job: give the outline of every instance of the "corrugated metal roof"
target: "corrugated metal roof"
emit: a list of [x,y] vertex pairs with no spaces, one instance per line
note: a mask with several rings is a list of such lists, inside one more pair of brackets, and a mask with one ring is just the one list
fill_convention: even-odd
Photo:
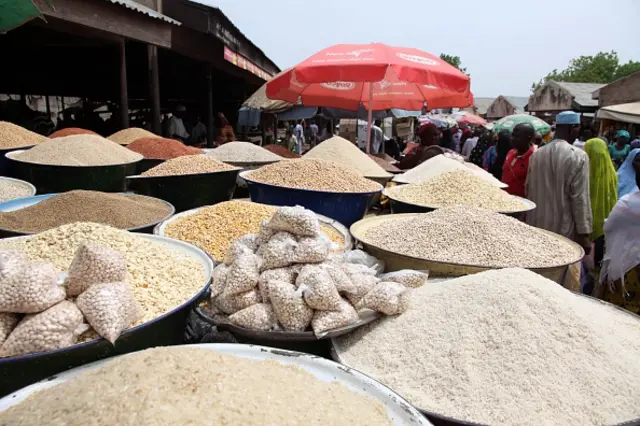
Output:
[[570,93],[573,98],[574,102],[583,107],[598,107],[598,101],[593,99],[593,92],[605,86],[607,84],[591,83],[578,83],[564,82],[552,81],[563,89]]
[[128,9],[133,10],[146,15],[152,18],[157,19],[179,26],[182,24],[178,21],[173,19],[156,11],[132,0],[106,0],[112,3],[120,5]]
[[487,113],[487,110],[491,104],[492,104],[495,99],[496,98],[482,97],[474,97],[474,108],[476,112],[475,113],[479,115],[483,115]]
[[529,99],[528,97],[506,96],[503,97],[508,100],[516,109],[522,112],[526,111],[525,110],[525,107],[528,103]]

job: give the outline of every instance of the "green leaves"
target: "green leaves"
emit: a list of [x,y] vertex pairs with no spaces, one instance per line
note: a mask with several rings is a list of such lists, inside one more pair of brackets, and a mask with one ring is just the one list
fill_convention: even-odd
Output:
[[470,76],[470,75],[471,74],[467,73],[466,67],[462,67],[461,64],[461,60],[459,56],[455,56],[442,53],[439,57],[443,60],[461,71],[466,74]]

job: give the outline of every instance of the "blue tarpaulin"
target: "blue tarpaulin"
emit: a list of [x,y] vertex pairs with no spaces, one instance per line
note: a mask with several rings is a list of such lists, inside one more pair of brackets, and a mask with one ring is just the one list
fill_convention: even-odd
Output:
[[309,119],[317,115],[318,111],[318,107],[309,107],[297,106],[283,112],[277,114],[278,121],[298,120]]
[[258,127],[260,123],[261,114],[260,110],[245,107],[241,107],[238,113],[238,121],[237,125],[239,126]]

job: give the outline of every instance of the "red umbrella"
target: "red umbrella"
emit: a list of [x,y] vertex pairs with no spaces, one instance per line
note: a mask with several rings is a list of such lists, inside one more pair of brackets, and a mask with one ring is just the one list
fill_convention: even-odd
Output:
[[459,124],[465,124],[475,126],[479,126],[487,124],[487,121],[481,117],[472,113],[466,112],[461,112],[454,114],[454,117]]
[[473,103],[469,77],[444,61],[432,55],[417,49],[394,47],[379,43],[360,45],[346,44],[332,46],[317,53],[296,66],[285,71],[267,83],[266,92],[268,98],[296,103],[300,99],[304,105],[308,105],[357,110],[362,103],[369,111],[369,129],[371,124],[371,111],[392,108],[420,110],[426,101],[429,109],[449,107],[466,107]]

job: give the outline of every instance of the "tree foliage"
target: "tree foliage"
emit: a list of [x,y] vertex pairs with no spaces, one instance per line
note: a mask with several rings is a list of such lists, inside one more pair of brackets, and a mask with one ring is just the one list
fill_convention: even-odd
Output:
[[634,61],[629,61],[622,65],[615,50],[610,52],[600,52],[593,56],[581,56],[570,61],[569,65],[566,69],[559,71],[555,69],[540,81],[532,84],[532,90],[535,90],[549,80],[568,82],[597,83],[609,83],[637,71],[640,71],[640,62]]
[[461,60],[459,56],[455,56],[442,53],[439,57],[443,60],[456,68],[464,73],[468,75],[470,75],[467,71],[466,67],[462,67]]

